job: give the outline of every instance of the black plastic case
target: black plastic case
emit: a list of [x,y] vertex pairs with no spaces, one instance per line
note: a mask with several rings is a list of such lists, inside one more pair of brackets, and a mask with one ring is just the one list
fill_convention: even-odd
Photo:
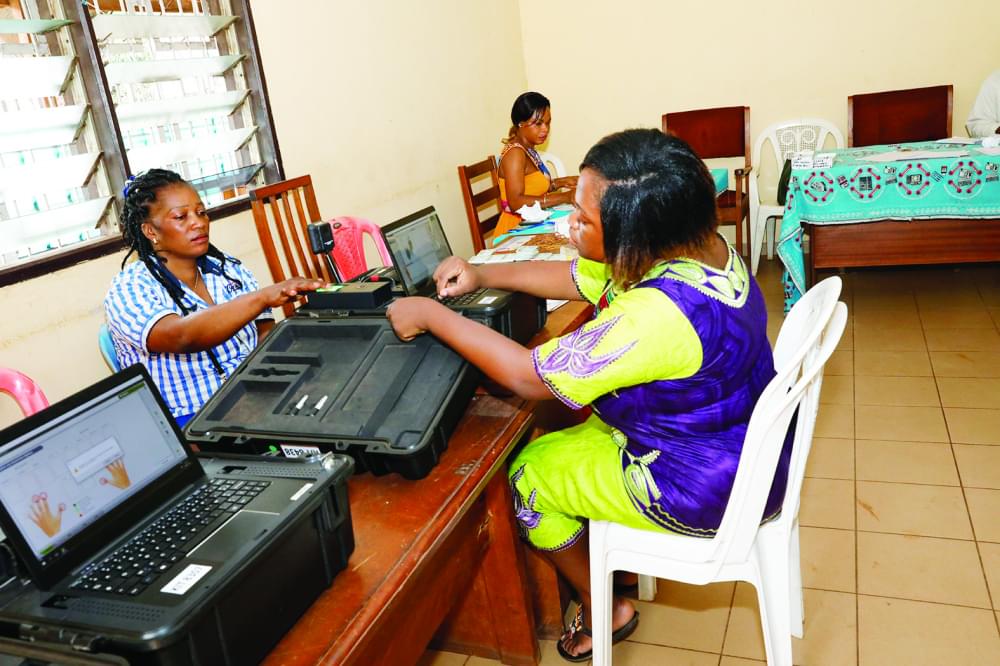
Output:
[[396,472],[411,480],[425,477],[438,461],[479,380],[478,371],[432,336],[422,335],[410,342],[400,342],[385,317],[318,318],[296,317],[280,322],[186,426],[185,435],[202,450],[240,453],[302,455],[318,450],[346,453],[354,457],[359,471],[370,471],[377,475]]
[[82,664],[116,664],[123,658],[133,666],[187,666],[191,664],[234,666],[260,662],[346,565],[355,547],[346,483],[352,472],[353,461],[342,455],[325,456],[321,461],[271,459],[258,456],[214,456],[201,454],[201,463],[209,474],[318,479],[328,484],[329,493],[311,495],[299,518],[221,585],[212,601],[178,618],[169,618],[169,629],[162,629],[168,620],[150,613],[162,607],[137,606],[115,599],[88,598],[79,601],[91,605],[93,626],[27,621],[17,614],[19,601],[34,609],[50,593],[38,590],[31,583],[8,583],[0,593],[0,634],[12,639],[0,647],[0,655],[35,651],[33,663]]

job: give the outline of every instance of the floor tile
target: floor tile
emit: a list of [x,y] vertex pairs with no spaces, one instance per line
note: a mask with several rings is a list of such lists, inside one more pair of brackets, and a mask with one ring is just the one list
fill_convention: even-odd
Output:
[[833,404],[850,405],[854,404],[854,378],[848,375],[824,375],[820,395],[820,404]]
[[[417,662],[417,666],[463,666],[469,659],[468,655],[442,651],[430,650],[426,650],[422,656]],[[482,660],[478,663],[485,666],[485,664],[500,663],[487,660]]]
[[890,329],[895,328],[902,329],[906,328],[921,329],[921,319],[916,310],[874,310],[862,311],[854,310],[853,314],[855,321],[855,334],[858,327],[878,327]]
[[847,480],[839,480],[807,478],[803,482],[799,516],[800,525],[805,526],[823,527],[854,530],[855,525],[854,502],[854,482]]
[[903,377],[855,376],[855,404],[862,405],[934,406],[939,406],[938,390],[933,377]]
[[857,405],[855,409],[855,432],[857,439],[867,439],[907,441],[949,442],[948,433],[942,409],[938,407],[883,406]]
[[835,350],[854,350],[854,331],[852,323],[849,317],[841,338]]
[[857,518],[859,530],[961,539],[972,539],[972,532],[962,490],[954,487],[857,481]]
[[856,351],[854,361],[855,374],[859,376],[901,376],[906,377],[929,376],[933,375],[928,353],[923,351],[913,352],[864,352]]
[[[953,446],[962,484],[966,488],[986,488],[1000,490],[1000,446],[968,445],[955,444]],[[1000,513],[996,520],[1000,523]]]
[[1000,378],[959,378],[937,377],[936,381],[942,405],[946,407],[981,408],[1000,409]]
[[834,351],[828,360],[824,369],[824,375],[854,375],[854,352],[850,351]]
[[838,438],[853,438],[855,430],[855,409],[853,405],[824,404],[819,407],[814,433],[815,437]]
[[[613,647],[613,661],[614,665],[631,666],[647,666],[651,664],[668,664],[682,666],[717,666],[719,655],[640,643],[628,640]],[[566,664],[566,660],[562,660],[560,664]]]
[[734,583],[722,583],[703,586],[689,585],[667,580],[658,580],[656,602],[635,602],[642,614],[639,626],[629,640],[645,643],[718,653],[721,649],[734,587]]
[[805,475],[811,477],[816,477],[834,479],[854,479],[854,472],[855,444],[853,439],[842,439],[817,437],[813,439],[808,458]]
[[985,307],[977,288],[962,288],[948,287],[943,289],[919,289],[915,291],[917,303],[921,311],[956,310],[970,310],[981,309]]
[[869,313],[890,310],[896,311],[900,310],[913,311],[917,310],[917,304],[911,290],[900,293],[877,291],[861,291],[854,296],[852,311]]
[[976,538],[979,541],[1000,542],[1000,503],[1000,490],[980,489],[971,489],[965,489],[965,495]]
[[878,327],[867,325],[856,325],[854,333],[854,347],[856,351],[921,351],[927,349],[923,332],[920,328],[890,327]]
[[969,308],[920,308],[920,318],[924,329],[941,328],[945,329],[968,328],[990,328],[993,322],[987,309],[980,306]]
[[744,658],[728,656],[723,656],[718,666],[766,666],[766,662],[761,660],[746,659]]
[[858,440],[855,447],[856,455],[856,476],[858,480],[956,486],[960,485],[952,453],[951,445],[942,443],[914,442],[901,442],[874,440]]
[[929,329],[925,331],[927,349],[934,351],[975,351],[1000,352],[1000,335],[995,328],[973,328],[967,329],[955,328],[947,329]]
[[859,532],[857,553],[858,569],[858,593],[863,594],[986,608],[991,608],[977,548],[975,542],[925,537]]
[[935,377],[1000,377],[1000,353],[990,352],[929,352]]
[[[803,590],[805,610],[805,625],[802,639],[792,639],[794,664],[807,664],[811,666],[856,664],[857,651],[856,646],[856,596],[852,594],[810,589]],[[737,587],[723,654],[752,659],[765,659],[765,652],[755,589],[748,584],[740,583]]]
[[994,609],[1000,609],[1000,544],[992,543],[979,543],[978,546],[991,596]]
[[860,595],[858,599],[859,632],[858,641],[861,666],[905,665],[909,666],[984,665],[1000,663],[1000,638],[993,613],[986,610]]
[[962,443],[1000,445],[1000,410],[994,409],[976,409],[946,408],[944,412],[946,417],[952,442]]
[[852,593],[856,591],[856,565],[855,532],[851,530],[843,530],[808,527],[800,527],[800,555],[803,586],[812,588]]
[[988,310],[995,326],[1000,327],[1000,307],[989,307]]

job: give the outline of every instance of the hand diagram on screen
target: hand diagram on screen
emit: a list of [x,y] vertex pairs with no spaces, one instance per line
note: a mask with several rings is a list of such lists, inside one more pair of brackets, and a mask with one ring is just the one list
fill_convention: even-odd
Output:
[[65,504],[61,503],[58,506],[58,513],[53,514],[50,509],[47,498],[47,493],[43,492],[32,496],[32,502],[29,517],[47,536],[51,537],[58,533],[61,527],[61,518],[62,514],[65,509]]
[[124,489],[130,486],[131,482],[123,462],[123,458],[119,458],[105,467],[110,474],[110,479],[102,477],[99,479],[100,485],[111,485],[119,489]]

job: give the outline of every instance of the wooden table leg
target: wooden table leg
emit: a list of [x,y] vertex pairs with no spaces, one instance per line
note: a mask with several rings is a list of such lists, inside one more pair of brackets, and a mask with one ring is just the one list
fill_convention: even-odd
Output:
[[433,647],[497,659],[506,664],[533,666],[541,659],[535,624],[535,615],[523,551],[513,514],[511,495],[505,472],[500,471],[488,484],[484,491],[489,533],[489,544],[473,583],[437,633]]

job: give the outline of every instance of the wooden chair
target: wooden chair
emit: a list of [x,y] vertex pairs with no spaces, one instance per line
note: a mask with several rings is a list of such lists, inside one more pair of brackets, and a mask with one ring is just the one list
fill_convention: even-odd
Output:
[[852,95],[848,97],[848,146],[861,146],[935,140],[951,136],[952,127],[953,85],[942,85],[930,87]]
[[[294,276],[317,278],[328,282],[333,280],[326,265],[319,257],[311,252],[306,225],[321,220],[310,176],[307,175],[256,188],[249,193],[254,219],[258,234],[273,281],[277,283]],[[283,308],[285,316],[292,316],[296,306],[289,302]],[[275,243],[276,236],[281,248],[280,255]]]
[[[486,159],[471,165],[458,165],[458,175],[469,224],[474,250],[478,252],[486,248],[486,239],[496,226],[500,216],[500,194],[496,161],[490,154]],[[489,173],[490,186],[478,192],[473,191],[473,180],[481,177]],[[488,210],[495,208],[496,212],[482,217],[484,207]]]
[[750,108],[745,106],[736,106],[667,113],[662,115],[662,130],[686,141],[698,156],[704,160],[720,158],[744,157],[744,168],[735,168],[733,181],[736,189],[727,190],[716,197],[720,225],[735,225],[735,238],[737,251],[743,254],[743,232],[744,220],[749,227],[749,178],[751,171]]

